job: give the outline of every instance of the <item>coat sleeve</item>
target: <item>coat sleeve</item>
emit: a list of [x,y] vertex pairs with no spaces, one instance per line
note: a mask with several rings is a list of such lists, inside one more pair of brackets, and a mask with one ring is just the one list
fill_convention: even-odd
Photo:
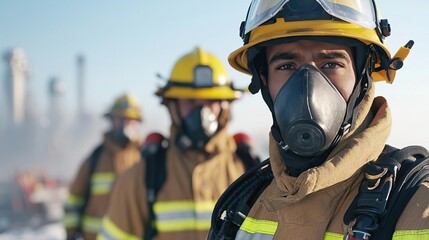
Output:
[[87,158],[81,165],[73,181],[70,186],[69,190],[69,194],[66,200],[64,207],[64,211],[65,211],[63,219],[63,223],[65,227],[67,232],[67,236],[74,235],[77,229],[79,222],[81,218],[81,209],[84,205],[84,201],[83,197],[90,180],[89,171],[89,161]]
[[146,223],[147,215],[147,211],[146,190],[144,180],[144,165],[142,160],[141,162],[135,165],[121,175],[113,188],[110,198],[108,209],[105,216],[103,217],[101,229],[97,237],[98,240],[110,240],[129,239],[133,240],[141,239],[144,234],[144,227]]

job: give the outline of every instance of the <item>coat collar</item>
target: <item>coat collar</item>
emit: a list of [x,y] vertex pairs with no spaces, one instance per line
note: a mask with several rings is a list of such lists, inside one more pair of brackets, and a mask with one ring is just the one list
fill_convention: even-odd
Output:
[[[230,152],[235,152],[236,150],[236,145],[233,139],[228,135],[227,126],[226,126],[221,129],[208,141],[203,150],[190,150],[185,152],[193,152],[198,155],[205,155],[205,159],[208,156],[216,154],[216,153],[225,151]],[[175,139],[176,139],[179,132],[179,128],[175,125],[171,125],[170,138],[170,144],[171,144],[177,147],[175,143]]]
[[142,145],[142,142],[139,141],[117,140],[111,130],[110,132],[106,132],[104,135],[103,145],[105,145],[109,151],[115,152],[122,151],[125,149],[130,148],[140,148],[138,147]]

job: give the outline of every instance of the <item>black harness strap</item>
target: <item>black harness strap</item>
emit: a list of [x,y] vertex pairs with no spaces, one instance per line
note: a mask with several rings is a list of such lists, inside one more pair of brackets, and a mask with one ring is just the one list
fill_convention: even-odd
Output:
[[208,236],[208,240],[221,239],[234,239],[238,230],[254,203],[265,188],[271,183],[273,176],[268,158],[257,167],[252,169],[241,176],[234,182],[229,187],[221,196],[216,204],[212,215],[211,228]]
[[83,217],[86,210],[91,193],[92,187],[91,178],[93,174],[94,173],[99,160],[103,149],[103,145],[102,144],[98,146],[97,146],[95,150],[93,151],[88,160],[89,167],[88,176],[88,182],[85,191],[83,195],[83,204],[80,208],[78,217],[79,215],[78,225],[76,229],[76,233],[82,234],[83,230],[83,225],[82,227],[83,221]]
[[422,183],[429,181],[429,153],[425,148],[418,146],[410,146],[399,150],[393,158],[402,159],[401,163],[401,167],[398,174],[394,190],[391,194],[391,196],[387,206],[387,213],[382,219],[380,225],[380,230],[375,233],[373,239],[383,240],[392,238],[396,224],[401,214],[404,210],[407,204]]
[[145,233],[143,239],[149,240],[153,238],[157,233],[155,225],[155,215],[154,211],[153,206],[155,202],[157,194],[166,180],[166,150],[168,145],[166,139],[162,135],[158,135],[163,138],[158,141],[150,143],[145,145],[142,152],[143,157],[146,164],[145,179],[147,194],[148,220],[146,224],[144,229]]
[[416,146],[412,146],[402,149],[397,149],[387,145],[377,161],[368,163],[364,169],[365,177],[361,184],[358,194],[349,208],[344,217],[344,223],[348,225],[349,229],[345,239],[363,239],[380,240],[391,239],[397,222],[408,202],[422,183],[429,180],[429,154],[427,150],[422,147]]

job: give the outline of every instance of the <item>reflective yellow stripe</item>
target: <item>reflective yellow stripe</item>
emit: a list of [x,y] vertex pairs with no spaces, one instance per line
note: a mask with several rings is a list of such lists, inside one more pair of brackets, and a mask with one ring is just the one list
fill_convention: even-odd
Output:
[[183,231],[188,230],[208,230],[210,227],[211,222],[208,220],[201,221],[194,219],[181,219],[183,220],[163,221],[155,221],[156,229],[161,232]]
[[324,236],[324,240],[342,240],[344,239],[344,235],[336,233],[330,232],[326,232]]
[[274,235],[277,229],[278,225],[278,223],[273,221],[265,220],[259,220],[248,217],[246,217],[242,225],[241,224],[240,230],[253,234],[258,233],[270,235]]
[[429,240],[429,229],[424,229],[422,230],[403,230],[395,231],[393,235],[392,240]]
[[216,203],[215,201],[207,201],[203,202],[196,202],[195,205],[195,210],[198,212],[205,212],[207,211],[212,212]]
[[162,213],[163,212],[168,212],[192,209],[199,212],[206,211],[211,211],[214,209],[215,201],[196,202],[190,201],[170,201],[168,202],[155,202],[154,207],[154,212]]
[[101,227],[101,218],[86,216],[83,217],[83,222],[82,227],[84,231],[95,233],[98,233]]
[[[429,229],[425,229],[423,230],[404,230],[396,231],[393,235],[392,240],[429,240]],[[344,239],[344,235],[342,234],[330,232],[326,232],[324,238],[324,240],[342,240]],[[245,223],[246,221],[249,218],[246,218]],[[249,233],[250,231],[245,230]],[[244,226],[244,221],[243,224]]]
[[115,174],[112,172],[95,172],[97,173],[93,173],[93,175],[91,177],[91,181],[97,180],[100,181],[109,181],[115,178]]
[[185,209],[193,209],[194,207],[194,202],[192,201],[174,201],[170,202],[155,202],[154,207],[154,212],[159,213],[164,212],[168,212]]
[[96,240],[109,240],[107,239],[103,236],[104,235],[99,234],[96,236]]
[[65,213],[63,219],[63,223],[66,228],[72,228],[77,227],[79,223],[80,217],[79,211],[83,204],[83,198],[79,196],[71,194],[69,194],[65,203]]
[[63,219],[63,225],[67,228],[73,228],[78,226],[79,220],[79,216],[78,214],[74,212],[69,212],[71,213],[65,213]]
[[[405,230],[395,231],[393,235],[392,240],[429,240],[429,229],[425,229],[423,230]],[[342,240],[344,237],[344,235],[336,233],[329,232],[325,232],[324,240]]]
[[199,202],[187,201],[170,201],[168,202],[155,202],[154,207],[154,211],[156,215],[155,225],[157,230],[161,232],[181,231],[188,230],[207,230],[210,228],[211,218],[211,214],[213,210],[215,205],[214,201]]
[[[82,220],[82,226],[85,231],[90,232],[97,233],[99,230],[101,226],[101,218],[86,216],[84,216]],[[63,219],[63,223],[66,228],[70,228],[77,227],[80,219],[78,214],[76,213],[66,213]]]
[[66,207],[67,205],[70,206],[79,206],[79,207],[83,205],[83,199],[82,197],[71,194],[69,194],[65,203]]
[[104,217],[102,221],[102,225],[99,236],[98,235],[97,240],[120,240],[124,239],[131,240],[140,240],[141,238],[137,236],[127,233],[123,231],[112,222],[108,217]]
[[106,186],[94,186],[91,190],[91,194],[95,196],[96,195],[101,195],[109,193],[111,189],[111,185],[110,187]]
[[95,172],[91,177],[91,187],[92,185],[91,191],[91,195],[101,195],[109,193],[112,187],[113,183],[115,179],[115,174],[112,172]]

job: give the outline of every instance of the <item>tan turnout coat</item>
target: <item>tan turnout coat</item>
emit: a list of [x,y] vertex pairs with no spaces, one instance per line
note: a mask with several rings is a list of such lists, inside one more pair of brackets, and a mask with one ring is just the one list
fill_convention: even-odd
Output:
[[[341,240],[347,231],[347,227],[343,222],[343,216],[357,193],[362,177],[361,167],[366,163],[377,158],[380,154],[390,134],[391,122],[390,110],[385,99],[380,97],[373,99],[373,89],[364,100],[357,116],[357,128],[346,136],[333,151],[326,162],[320,166],[308,170],[296,177],[286,175],[285,167],[274,139],[270,135],[270,161],[275,178],[260,196],[252,208],[238,233],[237,239],[248,239],[258,235],[258,239],[311,240],[321,239],[330,240]],[[409,203],[398,221],[393,239],[409,240],[414,239],[429,239],[429,184],[422,185]]]
[[[105,133],[102,148],[94,173],[89,177],[89,158],[82,163],[73,181],[70,186],[69,192],[69,196],[65,205],[65,210],[64,223],[67,231],[67,235],[70,236],[75,232],[79,221],[82,221],[83,234],[85,240],[95,239],[101,225],[101,219],[104,215],[108,205],[111,189],[118,175],[140,161],[141,157],[140,150],[140,143],[134,142],[130,142],[126,144],[119,143],[113,138],[111,133]],[[91,192],[84,215],[80,217],[80,208],[83,204],[83,196],[90,183],[91,185]]]
[[[242,162],[235,153],[236,145],[233,138],[227,134],[226,127],[217,133],[205,146],[205,152],[199,151],[183,151],[174,144],[177,129],[173,126],[171,132],[170,144],[166,154],[166,167],[167,175],[166,180],[156,198],[154,210],[157,217],[156,226],[158,233],[155,239],[161,240],[174,239],[180,240],[205,239],[209,228],[211,212],[217,199],[228,186],[245,171]],[[103,229],[97,239],[143,239],[148,218],[147,193],[145,182],[145,165],[142,161],[121,177],[115,186],[107,213],[103,221]]]

